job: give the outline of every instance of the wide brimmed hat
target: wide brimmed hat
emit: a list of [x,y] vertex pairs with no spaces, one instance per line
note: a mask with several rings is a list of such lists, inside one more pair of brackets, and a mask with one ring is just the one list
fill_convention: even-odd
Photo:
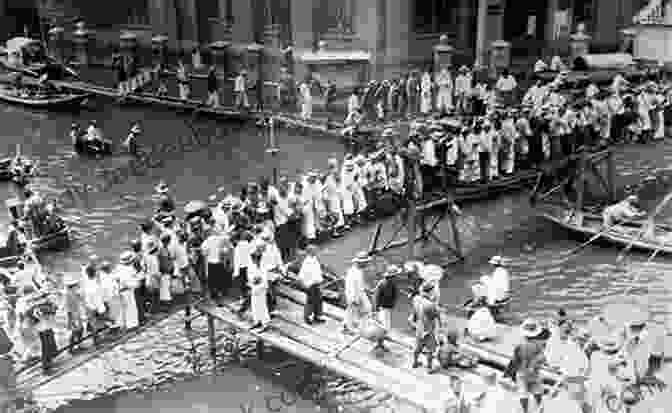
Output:
[[154,240],[150,240],[147,245],[147,252],[151,254],[157,251],[158,251],[159,246],[158,245]]
[[141,132],[141,128],[136,124],[134,124],[131,129],[130,131],[133,133],[139,133]]
[[543,329],[540,323],[532,318],[528,318],[521,324],[520,329],[522,336],[528,338],[534,338],[538,336],[542,333]]
[[133,252],[129,251],[124,251],[120,256],[119,260],[120,264],[124,265],[128,265],[132,263],[133,262],[135,258],[135,254]]
[[598,346],[603,352],[612,353],[618,351],[621,347],[623,343],[623,339],[621,335],[612,333],[598,338],[596,341]]
[[157,193],[162,194],[167,193],[171,190],[165,181],[160,181],[159,184],[156,185],[155,190]]
[[72,287],[80,284],[80,279],[77,277],[71,275],[64,279],[64,285],[67,287]]
[[353,263],[367,263],[371,261],[372,259],[370,255],[367,252],[363,251],[357,254],[352,260]]
[[395,265],[388,265],[383,275],[385,277],[391,277],[399,275],[403,272],[401,268],[399,266]]
[[501,265],[503,264],[503,260],[502,256],[498,255],[491,257],[489,261],[489,264],[496,265]]
[[424,280],[429,282],[433,282],[440,281],[444,274],[443,268],[437,265],[433,264],[429,264],[421,267],[419,271],[419,276]]
[[463,65],[463,67],[462,65],[459,69],[459,72],[468,72],[469,68],[468,70],[468,67]]

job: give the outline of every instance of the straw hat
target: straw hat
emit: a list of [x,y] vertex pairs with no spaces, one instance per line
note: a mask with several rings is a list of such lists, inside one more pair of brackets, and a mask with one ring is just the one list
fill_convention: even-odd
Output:
[[152,254],[157,251],[158,251],[159,246],[158,245],[154,240],[150,240],[147,244],[147,249],[148,253]]
[[604,336],[597,339],[597,343],[600,349],[604,352],[608,353],[612,353],[618,351],[621,347],[623,343],[622,337],[620,335],[612,333]]
[[370,256],[367,252],[363,251],[358,253],[357,254],[352,260],[353,263],[367,263],[371,261],[371,257]]
[[383,275],[385,277],[391,277],[396,276],[402,273],[402,269],[398,266],[396,265],[388,265]]
[[489,261],[489,264],[500,266],[503,264],[503,258],[499,255],[495,255],[497,256],[493,256]]
[[528,338],[534,338],[538,336],[542,333],[543,329],[539,322],[533,319],[528,318],[521,324],[520,329],[522,336]]
[[120,264],[125,265],[130,265],[133,261],[135,257],[134,253],[130,251],[124,251],[120,256],[119,260]]
[[161,180],[157,186],[155,187],[155,191],[160,194],[164,194],[169,192],[171,190],[170,189],[165,181]]
[[459,68],[459,72],[464,73],[464,72],[468,72],[468,67],[463,65]]
[[64,285],[67,287],[72,287],[80,284],[80,280],[76,277],[72,276],[70,276],[64,279]]

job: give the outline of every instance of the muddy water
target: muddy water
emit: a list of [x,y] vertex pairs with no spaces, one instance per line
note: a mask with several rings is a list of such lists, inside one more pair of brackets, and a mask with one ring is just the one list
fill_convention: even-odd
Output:
[[[564,231],[535,217],[522,193],[464,207],[458,223],[467,257],[465,262],[451,267],[443,282],[442,302],[449,307],[461,304],[469,294],[469,285],[487,270],[487,258],[495,253],[507,256],[516,293],[512,307],[516,320],[528,315],[547,316],[564,306],[575,318],[584,318],[594,313],[604,301],[636,283],[635,294],[646,297],[661,322],[669,312],[670,297],[666,280],[671,268],[663,256],[643,270],[641,266],[648,256],[634,252],[626,264],[616,265],[617,249],[590,246],[569,260],[560,259],[563,252],[578,246]],[[208,359],[204,325],[196,323],[193,337],[185,335],[180,317],[174,317],[118,348],[42,388],[37,397],[52,408],[74,400],[95,398],[116,393],[152,392],[148,395],[135,395],[99,400],[96,404],[72,405],[71,410],[94,408],[104,411],[132,411],[150,407],[196,411],[221,410],[247,403],[249,398],[263,400],[262,392],[291,387],[299,371],[304,372],[307,366],[292,366],[274,371],[267,366],[246,370],[222,352],[222,359],[215,363]],[[252,178],[271,174],[273,161],[283,173],[294,174],[298,169],[323,168],[328,157],[342,153],[341,144],[332,138],[280,133],[281,154],[273,160],[264,152],[264,140],[255,129],[236,130],[214,121],[199,121],[196,125],[200,134],[221,136],[211,146],[183,153],[164,154],[165,166],[112,186],[107,193],[88,193],[62,212],[73,228],[76,240],[71,251],[47,254],[42,259],[52,271],[75,272],[91,252],[113,259],[127,246],[140,220],[152,211],[151,190],[159,179],[165,179],[173,188],[179,202],[205,198],[221,185],[232,189]],[[33,185],[46,196],[55,196],[73,183],[95,183],[102,169],[123,167],[129,160],[121,156],[101,160],[77,157],[69,146],[67,131],[71,122],[97,119],[107,136],[119,142],[133,120],[142,119],[145,143],[177,142],[179,137],[192,134],[185,118],[170,112],[125,109],[96,105],[75,115],[38,113],[1,106],[0,123],[4,126],[0,152],[11,153],[19,142],[23,152],[40,159],[43,174]],[[616,156],[620,183],[635,183],[648,176],[652,178],[641,194],[653,200],[665,194],[670,187],[666,168],[672,156],[672,146],[665,142],[652,146],[622,147]],[[375,226],[360,227],[340,240],[326,245],[321,253],[323,261],[341,271],[355,252],[366,248]],[[360,386],[324,375],[323,381],[332,399],[357,409],[376,403],[379,397]],[[436,263],[449,257],[431,244],[418,251]],[[393,324],[402,327],[408,311],[405,301],[394,315]],[[388,252],[382,257],[389,262],[404,262],[405,249]],[[0,188],[3,197],[13,196],[15,188],[4,183]],[[285,357],[275,354],[266,363],[281,363]],[[449,238],[448,227],[440,226],[441,234]],[[7,212],[1,212],[0,223],[6,224]],[[253,393],[244,393],[240,388],[254,388]],[[306,403],[307,409],[314,409],[318,403]],[[244,353],[251,349],[251,344],[243,345]],[[204,374],[201,380],[190,380]]]

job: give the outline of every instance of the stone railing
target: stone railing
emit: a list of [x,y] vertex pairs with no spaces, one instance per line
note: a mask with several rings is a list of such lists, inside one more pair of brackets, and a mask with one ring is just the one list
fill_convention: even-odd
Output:
[[668,1],[660,0],[650,0],[648,4],[632,19],[635,24],[665,24],[669,21],[666,11],[669,6],[667,5]]

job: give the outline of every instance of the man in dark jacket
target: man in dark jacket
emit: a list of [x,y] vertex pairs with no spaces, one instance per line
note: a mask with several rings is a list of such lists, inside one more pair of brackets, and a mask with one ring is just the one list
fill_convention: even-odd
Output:
[[[383,275],[384,278],[377,284],[374,290],[374,311],[377,312],[379,321],[388,332],[391,328],[391,316],[392,310],[395,306],[398,299],[399,291],[393,278],[402,272],[397,266],[392,265],[388,267]],[[387,351],[387,348],[383,345],[384,338],[377,343],[376,349]]]

